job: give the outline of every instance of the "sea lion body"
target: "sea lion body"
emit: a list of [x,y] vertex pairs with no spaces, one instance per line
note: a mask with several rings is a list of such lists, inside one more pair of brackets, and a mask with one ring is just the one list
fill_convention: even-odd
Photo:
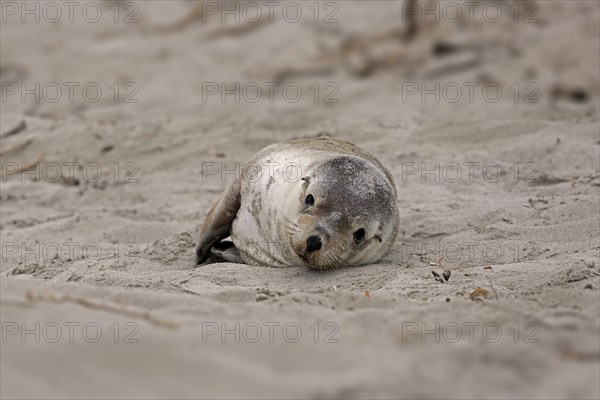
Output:
[[260,151],[245,164],[239,179],[231,184],[209,214],[202,226],[197,252],[199,263],[206,258],[211,247],[229,234],[242,259],[248,264],[273,267],[302,266],[319,269],[361,265],[375,262],[389,252],[398,231],[398,211],[396,205],[396,192],[391,175],[374,156],[349,143],[330,138],[319,138],[290,141],[271,145]]

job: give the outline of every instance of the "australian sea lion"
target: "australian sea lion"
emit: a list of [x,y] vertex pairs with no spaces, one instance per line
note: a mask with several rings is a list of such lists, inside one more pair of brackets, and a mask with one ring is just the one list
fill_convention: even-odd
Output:
[[246,264],[277,267],[292,266],[305,266],[316,269],[363,265],[376,262],[390,251],[398,231],[399,215],[396,203],[396,189],[390,172],[373,156],[348,142],[325,138],[293,140],[268,146],[255,155],[244,167],[240,176],[232,182],[209,212],[200,229],[199,241],[196,251],[198,264],[206,260],[212,248],[229,235]]

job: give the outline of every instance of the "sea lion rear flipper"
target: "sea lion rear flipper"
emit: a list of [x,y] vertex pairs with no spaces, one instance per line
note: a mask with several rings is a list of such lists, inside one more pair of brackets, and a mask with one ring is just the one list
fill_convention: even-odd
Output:
[[211,248],[220,241],[230,235],[231,223],[235,218],[240,206],[241,197],[240,186],[240,181],[236,179],[224,192],[216,204],[212,207],[200,228],[199,241],[196,248],[197,264],[200,264],[208,258]]
[[223,240],[215,244],[210,251],[210,255],[209,260],[212,262],[227,262],[241,264],[245,264],[244,260],[241,256],[238,249],[237,249],[232,241],[227,240]]

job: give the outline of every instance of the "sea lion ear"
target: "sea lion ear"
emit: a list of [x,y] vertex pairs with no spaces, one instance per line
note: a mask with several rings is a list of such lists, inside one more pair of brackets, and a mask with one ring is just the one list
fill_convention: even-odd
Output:
[[318,172],[315,168],[314,170],[312,167],[305,171],[306,175],[305,175],[300,179],[310,184],[311,183],[314,181],[316,182],[318,178]]

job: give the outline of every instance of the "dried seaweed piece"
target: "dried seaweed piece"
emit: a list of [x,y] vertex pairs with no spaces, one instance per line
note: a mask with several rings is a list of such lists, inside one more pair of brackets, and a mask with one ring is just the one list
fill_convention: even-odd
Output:
[[33,161],[29,163],[25,164],[13,171],[0,171],[0,177],[8,176],[12,175],[35,168],[43,159],[43,156],[40,155]]
[[441,275],[435,271],[431,271],[436,281],[441,282],[439,283],[443,283],[445,282]]
[[443,273],[443,279],[444,277],[445,281],[449,281],[450,275],[451,275],[451,271],[449,270],[445,270]]
[[478,287],[472,292],[471,292],[469,296],[471,300],[476,301],[481,301],[488,297],[489,293],[487,290],[480,287]]
[[270,299],[270,297],[266,294],[262,293],[258,293],[257,295],[256,293],[256,301],[258,302]]
[[25,141],[0,150],[0,156],[3,156],[9,154],[13,152],[16,152],[23,149],[33,143],[33,139],[28,139]]

